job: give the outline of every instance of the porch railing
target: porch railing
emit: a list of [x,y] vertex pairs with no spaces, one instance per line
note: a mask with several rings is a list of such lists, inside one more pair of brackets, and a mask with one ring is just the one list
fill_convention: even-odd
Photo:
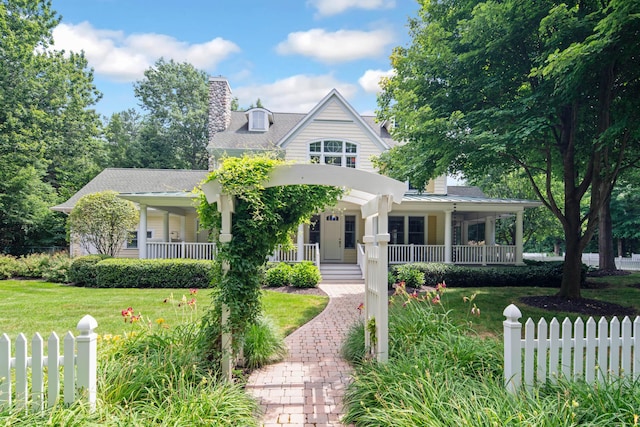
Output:
[[[493,264],[515,264],[515,253],[516,247],[513,245],[454,245],[452,248],[452,262],[456,264],[476,264],[480,265]],[[393,245],[389,244],[389,264],[400,264],[416,262],[445,262],[446,247],[443,245]]]
[[445,262],[445,245],[416,245],[412,244],[404,245],[395,245],[389,244],[389,264],[400,264],[416,262]]
[[215,243],[178,242],[147,242],[147,258],[152,259],[163,259],[180,258],[195,259],[212,260],[215,258],[216,248]]
[[302,259],[298,259],[298,246],[294,245],[287,249],[285,249],[280,245],[268,259],[269,262],[289,262],[310,261],[319,267],[320,260],[319,251],[319,245],[316,243],[312,244],[303,244]]

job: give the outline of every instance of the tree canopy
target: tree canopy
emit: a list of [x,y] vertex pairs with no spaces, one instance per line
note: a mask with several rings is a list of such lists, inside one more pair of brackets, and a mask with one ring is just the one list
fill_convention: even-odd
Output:
[[[607,202],[620,170],[635,162],[640,134],[640,59],[638,55],[640,35],[640,2],[620,0],[559,3],[549,0],[465,1],[423,1],[417,17],[409,21],[411,46],[396,48],[391,57],[395,75],[385,80],[379,102],[381,119],[395,120],[394,137],[407,143],[382,155],[378,162],[383,173],[418,184],[447,171],[463,171],[465,175],[480,177],[497,168],[506,173],[517,168],[524,170],[536,195],[563,225],[567,252],[560,295],[579,298],[581,253],[596,229],[601,208]],[[563,182],[561,199],[554,192],[552,182]],[[588,212],[581,212],[581,201],[589,200]]]
[[98,171],[94,158],[101,149],[96,139],[99,133],[99,119],[92,107],[101,96],[93,84],[93,77],[83,54],[52,51],[52,30],[60,22],[49,1],[3,0],[0,4],[0,109],[0,250],[21,254],[31,246],[64,244],[64,222],[58,213],[51,212],[48,208],[58,201],[71,195]]
[[188,63],[177,63],[172,60],[168,61],[161,59],[144,72],[144,78],[134,84],[134,92],[143,110],[148,113],[144,120],[141,137],[141,143],[145,161],[153,163],[143,166],[161,168],[206,169],[208,165],[208,154],[206,150],[208,142],[208,78],[207,74]]

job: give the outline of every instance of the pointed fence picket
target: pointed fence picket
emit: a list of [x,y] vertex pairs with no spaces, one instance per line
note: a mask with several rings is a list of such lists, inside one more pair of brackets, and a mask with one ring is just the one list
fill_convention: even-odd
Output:
[[[60,370],[64,381],[63,401],[66,405],[81,399],[85,401],[94,409],[96,400],[97,366],[97,334],[93,332],[97,325],[97,321],[87,314],[79,321],[77,328],[81,334],[76,337],[69,331],[64,338],[64,354],[60,355],[60,340],[54,331],[47,340],[48,347],[47,356],[44,355],[44,340],[40,334],[36,332],[31,341],[31,356],[28,356],[28,342],[24,334],[20,332],[15,341],[15,356],[11,357],[11,341],[7,334],[0,335],[0,409],[14,408],[18,410],[30,409],[35,412],[44,409],[45,401],[48,408],[53,406],[60,400]],[[29,377],[32,381],[29,388]]]
[[582,379],[588,383],[601,382],[622,377],[637,381],[640,377],[640,315],[633,322],[626,316],[621,323],[615,316],[610,322],[604,317],[597,322],[591,316],[585,324],[580,317],[573,323],[566,317],[561,325],[555,317],[548,323],[543,317],[537,324],[529,317],[524,326],[524,338],[522,338],[522,324],[517,320],[522,316],[520,310],[513,303],[502,312],[506,319],[503,323],[504,329],[504,370],[505,386],[514,393],[523,385],[528,388],[550,381],[554,382],[560,377],[570,380]]

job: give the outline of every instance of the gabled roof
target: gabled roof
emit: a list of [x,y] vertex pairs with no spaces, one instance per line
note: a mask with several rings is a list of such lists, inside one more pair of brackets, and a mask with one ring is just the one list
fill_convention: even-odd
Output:
[[251,132],[248,128],[248,119],[245,111],[231,111],[231,123],[225,131],[216,133],[212,138],[208,147],[209,151],[216,152],[235,152],[245,150],[276,150],[280,148],[285,148],[286,141],[313,118],[316,112],[321,110],[331,99],[337,98],[351,114],[354,121],[358,122],[367,133],[382,147],[388,148],[397,145],[385,127],[380,126],[375,122],[375,118],[371,116],[359,116],[342,96],[334,89],[307,114],[295,113],[284,113],[272,112],[273,121],[266,132]]
[[335,99],[345,107],[348,113],[355,122],[360,125],[363,130],[369,134],[375,144],[378,145],[381,150],[388,150],[391,146],[379,136],[380,134],[374,131],[362,118],[336,89],[332,89],[332,91],[327,95],[299,122],[285,135],[279,145],[281,148],[285,148],[289,142],[300,130],[313,121],[316,116],[333,100]]
[[106,168],[67,201],[50,209],[69,213],[77,201],[84,195],[96,192],[111,190],[121,193],[189,193],[206,178],[209,172],[204,170],[145,169],[121,168]]

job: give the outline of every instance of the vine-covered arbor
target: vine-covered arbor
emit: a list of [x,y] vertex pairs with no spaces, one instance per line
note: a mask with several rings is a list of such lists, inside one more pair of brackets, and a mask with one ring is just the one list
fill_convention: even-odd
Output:
[[[393,203],[400,204],[406,188],[406,184],[380,175],[360,170],[317,164],[279,164],[270,171],[268,181],[263,183],[264,188],[295,185],[318,185],[340,187],[346,189],[342,199],[360,206],[361,215],[365,220],[365,235],[363,239],[366,249],[367,266],[364,272],[365,278],[365,309],[367,324],[373,326],[367,329],[366,343],[380,363],[386,361],[388,356],[388,325],[387,274],[388,264],[387,245],[390,239],[388,228],[388,215]],[[232,221],[235,208],[234,197],[226,192],[223,185],[214,179],[204,183],[201,187],[208,203],[215,203],[221,215],[221,224],[219,238],[221,243],[233,242]],[[223,373],[230,378],[232,367],[232,348],[231,335],[223,324]],[[226,322],[230,315],[228,308],[223,310],[222,322]],[[223,265],[223,270],[229,271],[231,265]]]

